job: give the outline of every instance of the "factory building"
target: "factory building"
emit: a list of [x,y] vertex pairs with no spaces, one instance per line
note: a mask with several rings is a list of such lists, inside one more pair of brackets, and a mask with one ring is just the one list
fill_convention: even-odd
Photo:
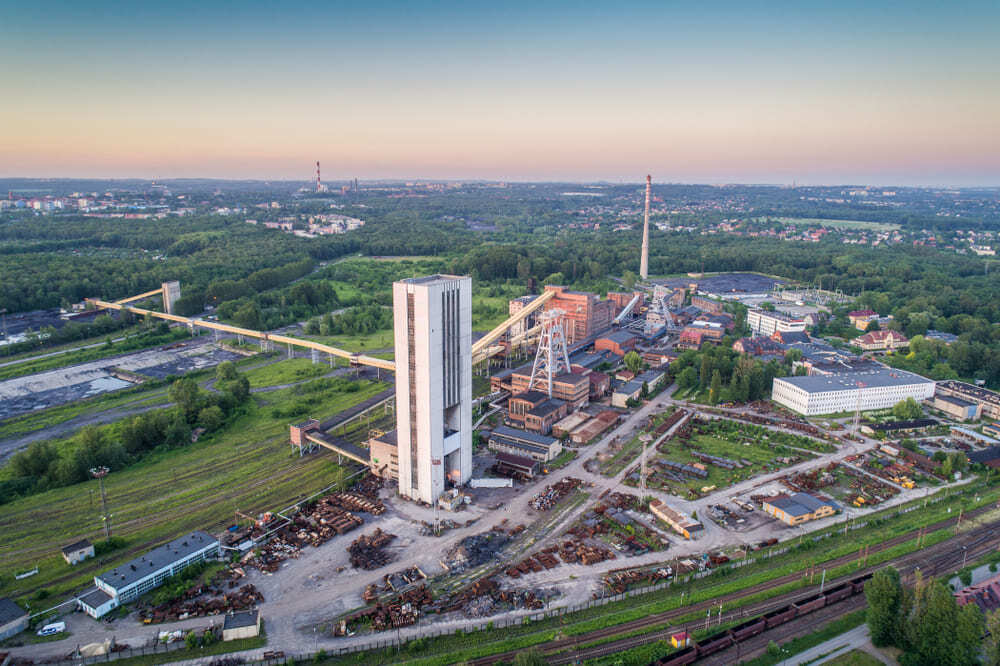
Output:
[[900,401],[910,397],[918,401],[929,399],[934,393],[934,381],[906,371],[885,368],[877,370],[833,375],[821,375],[775,378],[772,387],[772,400],[794,411],[807,416],[843,412],[853,412],[860,407],[862,411],[890,408]]
[[596,352],[609,351],[619,356],[623,357],[629,352],[635,349],[638,339],[635,334],[625,330],[619,330],[602,335],[594,341],[594,348]]
[[432,504],[446,489],[446,481],[464,485],[472,474],[471,278],[445,275],[434,275],[397,281],[393,285],[397,427],[396,432],[399,473],[399,491],[402,496]]
[[[553,378],[552,387],[553,391],[552,397],[567,402],[571,411],[587,404],[589,400],[590,382],[585,373],[574,371],[561,374]],[[526,365],[526,371],[518,370],[510,375],[510,390],[515,394],[522,393],[528,391],[531,378],[531,367]]]
[[505,426],[497,426],[488,436],[488,448],[492,451],[530,458],[542,463],[549,462],[561,453],[562,447],[559,441],[554,438]]
[[139,558],[94,577],[97,589],[78,599],[79,606],[90,616],[98,619],[120,605],[133,601],[143,594],[159,586],[167,579],[192,564],[217,557],[221,551],[219,541],[202,531],[196,531],[161,546]]
[[691,299],[691,305],[705,312],[716,314],[722,314],[724,306],[722,302],[695,295]]
[[747,324],[754,335],[770,337],[777,331],[786,332],[805,332],[806,324],[804,319],[787,315],[779,312],[769,312],[756,309],[752,309],[747,312]]
[[982,417],[993,419],[1000,419],[1000,394],[977,386],[954,380],[946,380],[937,383],[936,394],[950,396],[978,404],[980,408],[980,413]]
[[546,285],[545,290],[557,292],[555,296],[544,306],[545,310],[563,310],[566,339],[569,344],[581,342],[610,327],[614,316],[615,306],[612,300],[600,300],[595,293],[569,290],[561,286]]

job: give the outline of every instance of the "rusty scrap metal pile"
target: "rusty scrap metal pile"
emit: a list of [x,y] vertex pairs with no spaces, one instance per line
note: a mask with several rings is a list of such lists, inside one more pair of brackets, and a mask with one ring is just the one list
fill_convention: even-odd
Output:
[[384,532],[379,527],[369,535],[362,535],[351,543],[347,550],[350,562],[352,566],[366,570],[372,570],[388,564],[394,557],[384,549],[396,538],[396,535]]
[[506,518],[500,524],[485,532],[463,538],[455,546],[448,550],[441,562],[442,566],[451,573],[462,572],[468,568],[474,568],[494,560],[511,539],[526,528],[523,524],[510,528],[506,527]]
[[369,623],[373,631],[381,631],[408,626],[416,623],[421,610],[426,606],[432,603],[433,599],[426,585],[422,585],[406,591],[384,604],[379,603],[372,607],[361,610],[343,619],[333,631],[333,635],[338,636],[345,635],[357,629],[359,625]]
[[235,567],[216,574],[208,584],[197,582],[177,598],[157,606],[140,608],[139,616],[146,624],[169,622],[254,608],[265,599],[251,583],[236,589],[238,579],[246,575],[242,569]]
[[530,502],[530,506],[535,509],[541,511],[546,511],[552,509],[560,500],[582,484],[582,480],[572,477],[568,477],[559,481],[553,485],[547,486],[540,492],[533,497]]

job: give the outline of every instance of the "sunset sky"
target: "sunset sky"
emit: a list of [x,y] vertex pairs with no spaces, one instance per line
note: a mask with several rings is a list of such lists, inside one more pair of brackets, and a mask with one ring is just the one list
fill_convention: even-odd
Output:
[[33,1],[0,0],[0,176],[177,177],[308,179],[318,158],[326,177],[638,181],[649,171],[658,182],[834,183],[1000,185],[1000,1],[984,2],[627,2],[389,2]]

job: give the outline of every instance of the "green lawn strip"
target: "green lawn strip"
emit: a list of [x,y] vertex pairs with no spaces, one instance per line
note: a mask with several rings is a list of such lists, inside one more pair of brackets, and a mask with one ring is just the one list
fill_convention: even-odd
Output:
[[797,637],[781,645],[781,652],[777,654],[765,654],[744,663],[744,666],[773,666],[786,659],[819,645],[859,626],[865,622],[865,610],[861,609],[842,616],[832,621],[824,627],[810,634],[803,636]]
[[299,382],[326,374],[332,370],[326,362],[314,363],[310,359],[300,358],[294,358],[279,361],[258,367],[245,373],[250,383],[252,388],[265,387]]
[[56,352],[64,352],[86,346],[105,343],[108,337],[115,339],[120,337],[136,335],[143,332],[144,328],[142,324],[137,324],[127,328],[115,331],[109,334],[98,335],[72,342],[58,345],[40,347],[32,350],[6,356],[0,354],[0,362],[17,361],[35,358],[40,355]]
[[566,448],[555,458],[544,465],[550,472],[562,468],[577,457],[577,450]]
[[847,652],[823,663],[833,666],[880,666],[883,662],[869,654],[857,649]]
[[173,328],[170,333],[165,335],[151,335],[145,334],[135,335],[114,343],[110,346],[104,345],[36,359],[29,359],[13,365],[0,367],[0,381],[115,356],[129,352],[155,347],[191,337],[187,331]]
[[[271,408],[287,406],[299,398],[293,387],[268,394],[269,406],[252,406],[224,429],[182,448],[155,451],[139,462],[119,472],[112,471],[105,481],[114,534],[125,538],[129,545],[124,549],[71,567],[62,560],[59,547],[85,536],[97,542],[102,531],[97,483],[87,483],[50,490],[10,502],[0,512],[0,531],[5,537],[5,547],[0,556],[0,595],[26,599],[44,588],[50,598],[31,602],[35,609],[49,606],[54,599],[85,588],[94,575],[147,551],[152,545],[196,529],[219,532],[234,521],[234,510],[253,512],[280,509],[335,482],[344,470],[332,455],[320,454],[301,457],[287,445],[287,419],[272,417]],[[330,416],[377,393],[384,385],[365,382],[357,392],[321,394],[322,402],[314,406],[317,418]],[[12,575],[38,565],[39,574],[18,582]]]
[[258,637],[214,643],[208,647],[194,648],[186,648],[137,656],[116,659],[112,662],[124,666],[142,666],[175,663],[179,661],[261,648],[267,646],[267,638],[263,634]]
[[[677,583],[666,590],[654,592],[557,617],[505,628],[425,639],[420,644],[423,651],[432,650],[441,654],[412,662],[422,664],[450,663],[532,646],[553,640],[556,631],[568,636],[583,634],[679,607],[681,601],[679,593],[684,592],[684,605],[715,598],[796,572],[857,550],[866,543],[880,543],[897,533],[888,534],[884,525],[875,525],[872,534],[864,535],[853,532],[846,537],[841,534],[817,543],[811,539],[792,551],[740,569],[723,568],[707,578],[685,583]],[[804,572],[802,577],[779,586],[723,605],[724,610],[762,601],[808,586],[808,577]],[[893,518],[906,524],[904,531],[948,517],[947,506],[932,505],[921,511],[915,511]],[[916,535],[910,539],[884,551],[872,553],[867,561],[870,566],[916,550]],[[852,574],[859,568],[855,561],[827,571],[827,581]],[[923,547],[948,539],[955,529],[949,527],[925,535]],[[340,663],[390,663],[378,661],[379,653],[360,653],[376,661],[355,660],[358,655],[346,655]],[[979,503],[968,503],[967,509],[994,501],[998,489],[994,488],[989,499],[984,492]],[[962,495],[941,503],[952,506],[962,503]],[[822,559],[808,556],[817,548],[822,549]],[[816,568],[813,584],[818,584],[821,568]],[[832,548],[834,540],[845,540],[836,549]],[[398,659],[396,652],[391,650],[390,660]],[[762,571],[753,571],[758,566],[767,567]],[[648,633],[648,628],[636,633]],[[886,511],[897,511],[898,506]]]

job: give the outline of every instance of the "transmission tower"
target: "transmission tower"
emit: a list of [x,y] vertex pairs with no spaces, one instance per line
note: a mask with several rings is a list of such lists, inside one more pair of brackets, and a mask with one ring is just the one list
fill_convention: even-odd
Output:
[[90,475],[99,480],[103,512],[103,519],[106,539],[110,541],[111,535],[111,517],[107,509],[105,489],[103,480],[111,470],[107,467],[102,466],[89,469]]
[[570,371],[570,364],[562,321],[564,311],[559,309],[553,309],[542,312],[540,337],[529,383],[528,390],[540,390],[546,392],[551,399],[553,392],[553,379],[563,373]]

